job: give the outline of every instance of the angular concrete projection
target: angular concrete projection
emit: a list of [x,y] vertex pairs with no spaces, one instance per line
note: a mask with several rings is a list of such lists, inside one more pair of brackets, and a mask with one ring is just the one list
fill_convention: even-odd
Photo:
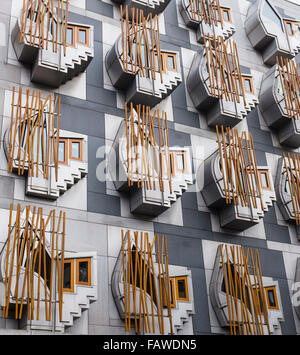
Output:
[[229,331],[231,335],[258,335],[273,334],[280,331],[280,322],[284,320],[278,281],[270,277],[265,277],[261,274],[259,256],[255,251],[238,246],[233,246],[220,244],[217,249],[214,266],[210,282],[209,293],[211,304],[221,327],[225,328]]
[[[237,138],[236,132],[229,132],[230,136],[228,143],[223,139],[223,142],[219,141],[219,149],[204,161],[204,186],[202,192],[203,197],[207,207],[217,209],[219,214],[221,227],[239,230],[244,230],[260,222],[264,215],[276,200],[276,197],[271,174],[268,166],[256,166],[256,161],[254,149],[249,147],[252,141],[244,140]],[[220,159],[220,148],[222,152],[223,159]],[[237,140],[239,139],[238,143],[234,143],[233,138]]]
[[147,16],[151,13],[153,16],[159,14],[163,12],[170,2],[172,0],[112,0],[114,3],[119,4],[123,6],[123,14],[125,14],[125,7],[128,6],[128,13],[131,17],[132,9],[137,10],[143,10],[144,15]]
[[116,41],[106,56],[106,68],[113,86],[124,93],[126,101],[149,106],[154,107],[171,94],[179,85],[182,81],[180,57],[179,52],[163,50],[160,44],[160,40],[158,16],[146,20],[141,11],[139,16],[133,19],[134,23],[129,19],[121,19],[122,34]]
[[270,0],[258,0],[250,7],[245,24],[245,29],[252,46],[262,54],[264,63],[273,66],[276,62],[276,56],[281,56],[289,59],[295,56],[300,50],[300,39],[299,35],[294,37],[289,35],[287,28],[283,19],[280,14]]
[[204,43],[204,36],[210,35],[211,36],[216,35],[217,37],[221,37],[225,40],[231,37],[236,31],[234,24],[232,23],[231,10],[227,8],[220,7],[218,0],[211,1],[207,0],[180,0],[180,12],[187,27],[196,30],[196,37],[198,42],[202,44]]
[[27,331],[64,332],[65,328],[73,325],[73,319],[81,317],[82,310],[88,309],[90,302],[97,301],[97,252],[87,252],[83,253],[67,252],[65,248],[66,215],[62,211],[58,212],[51,210],[48,216],[44,216],[42,208],[27,206],[22,213],[18,204],[16,214],[13,210],[11,204],[10,211],[8,237],[0,255],[0,301],[3,308],[3,318],[9,318],[13,317],[19,321],[19,328]]
[[299,190],[300,183],[299,156],[297,155],[287,153],[287,155],[283,154],[283,157],[280,158],[278,162],[277,172],[275,184],[276,193],[278,197],[278,206],[281,212],[283,217],[287,222],[291,222],[296,224],[296,230],[298,239],[300,240],[300,216],[299,207],[300,209]]
[[193,333],[192,326],[193,322],[191,317],[194,313],[194,303],[191,271],[187,268],[168,264],[168,257],[165,237],[161,238],[157,235],[150,237],[148,233],[127,231],[126,234],[122,230],[122,238],[119,243],[120,252],[116,261],[112,275],[111,284],[113,297],[121,319],[125,321],[127,331],[131,329],[137,334],[158,334],[156,335],[183,334],[187,335]]
[[[5,131],[4,136],[3,146],[6,157],[8,161],[8,172],[17,174],[25,177],[26,182],[25,187],[25,194],[28,195],[56,200],[76,183],[87,175],[88,171],[88,153],[87,149],[88,139],[86,135],[60,130],[60,98],[55,98],[50,95],[44,100],[41,96],[41,92],[29,91],[23,94],[20,87],[18,97],[14,88],[13,93],[8,92],[5,98],[5,105],[12,108],[12,121]],[[30,113],[28,118],[27,112]]]
[[[265,75],[262,82],[259,99],[259,107],[262,114],[267,125],[277,133],[280,144],[293,148],[300,148],[300,110],[299,105],[300,79],[296,65],[292,60],[285,60],[285,62],[279,63],[279,62],[268,71]],[[293,94],[297,92],[297,96]]]
[[[93,26],[68,22],[68,1],[59,0],[63,5],[63,10],[59,8],[48,8],[49,2],[45,0],[37,0],[35,9],[31,8],[31,1],[27,0],[26,4],[21,13],[12,32],[11,37],[14,50],[19,61],[32,67],[31,76],[31,81],[51,87],[57,88],[85,71],[92,60],[94,56],[94,30]],[[62,17],[61,10],[64,14]]]
[[[166,123],[166,117],[162,112],[162,118],[158,119],[155,113],[152,115],[148,108],[137,108],[140,112],[145,111],[144,119],[146,123],[142,124],[142,116],[132,109],[130,115],[121,124],[113,144],[109,159],[109,169],[117,191],[128,193],[130,200],[130,212],[134,213],[153,216],[157,216],[171,207],[174,202],[188,189],[188,185],[193,184],[191,155],[189,147],[170,147],[168,144],[168,131]],[[131,144],[134,140],[135,144]]]
[[297,260],[295,274],[294,285],[292,302],[294,307],[295,312],[298,318],[300,319],[300,304],[298,292],[299,292],[300,280],[300,257],[298,257]]
[[[187,80],[187,88],[194,104],[197,109],[206,112],[207,123],[211,127],[218,125],[223,125],[227,127],[233,127],[242,121],[253,108],[258,104],[258,100],[255,94],[251,75],[242,73],[240,66],[235,42],[231,42],[230,46],[224,42],[221,38],[209,37],[205,42],[204,48],[200,49],[199,53],[195,54]],[[222,60],[218,60],[221,56]]]

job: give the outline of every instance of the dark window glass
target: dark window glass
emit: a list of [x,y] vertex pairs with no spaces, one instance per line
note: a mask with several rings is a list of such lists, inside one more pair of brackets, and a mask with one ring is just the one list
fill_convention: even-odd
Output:
[[66,289],[71,289],[71,263],[69,262],[65,263],[64,264],[64,271],[63,288]]
[[274,290],[272,289],[267,291],[268,295],[269,303],[270,307],[275,308],[277,307],[276,303],[275,298]]
[[187,297],[186,292],[186,285],[185,280],[177,280],[178,290],[178,295],[180,299],[185,299]]
[[81,283],[88,283],[89,281],[89,265],[88,261],[81,261],[83,262],[79,262],[79,270],[78,281]]

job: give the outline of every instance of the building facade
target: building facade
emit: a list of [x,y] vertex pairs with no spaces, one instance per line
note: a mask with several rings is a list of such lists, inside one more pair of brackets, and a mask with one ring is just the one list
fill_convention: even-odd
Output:
[[300,231],[300,125],[300,2],[284,0],[15,0],[2,0],[0,11],[0,334],[87,334],[91,335],[160,334],[190,335],[219,334],[300,334]]

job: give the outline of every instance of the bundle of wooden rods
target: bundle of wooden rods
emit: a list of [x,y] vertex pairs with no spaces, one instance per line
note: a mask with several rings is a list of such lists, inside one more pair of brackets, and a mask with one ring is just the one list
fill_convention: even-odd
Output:
[[292,118],[298,120],[300,117],[300,78],[298,70],[295,62],[296,61],[281,57],[276,57],[277,69],[279,75],[282,91],[284,98],[286,112],[289,118]]
[[261,200],[260,201],[262,211],[264,208],[261,193],[260,181],[259,181],[256,157],[253,140],[251,133],[247,136],[246,132],[242,132],[241,137],[236,129],[232,129],[221,126],[221,133],[219,133],[219,127],[216,126],[217,137],[222,175],[223,179],[226,204],[231,204],[232,202],[236,205],[258,208],[257,199]]
[[[4,296],[3,319],[8,317],[11,300],[13,300],[14,307],[15,319],[22,319],[24,308],[24,302],[27,306],[27,316],[28,320],[40,320],[40,304],[44,301],[45,317],[45,321],[51,321],[52,309],[52,303],[56,303],[56,288],[58,296],[59,317],[62,321],[63,301],[63,271],[65,239],[65,212],[60,211],[58,218],[57,229],[56,226],[55,210],[51,211],[46,220],[43,216],[43,209],[34,207],[26,206],[25,213],[21,214],[21,206],[18,204],[14,224],[12,223],[13,213],[13,206],[11,203],[10,210],[8,233],[8,238],[2,253],[6,252],[5,261]],[[46,267],[47,263],[47,255],[50,260],[50,270]],[[43,290],[43,298],[41,298],[41,290]],[[57,284],[55,288],[55,280],[57,280]]]
[[62,45],[64,56],[66,55],[68,20],[69,0],[57,0],[56,17],[54,17],[54,8],[53,0],[23,0],[23,5],[22,9],[20,33],[20,43],[24,43],[26,35],[26,41],[31,46],[37,46],[40,48],[44,48],[48,49],[49,43],[52,45],[52,52],[57,53],[58,45]]
[[34,89],[31,92],[28,88],[23,96],[22,88],[20,86],[17,93],[14,86],[12,96],[11,113],[11,117],[9,139],[8,164],[8,172],[11,173],[14,168],[14,162],[17,162],[18,175],[24,175],[25,167],[28,169],[28,175],[38,177],[41,169],[43,178],[49,179],[49,169],[53,166],[55,170],[56,182],[58,178],[59,133],[61,112],[60,109],[60,99],[57,95],[54,99],[50,93],[45,100],[41,97],[41,92]]
[[222,29],[223,27],[223,17],[222,17],[220,5],[219,0],[189,0],[189,10],[191,14],[193,20],[197,20],[200,24],[203,20],[206,24],[215,25],[216,27],[219,21],[221,24]]
[[126,130],[127,154],[128,186],[132,186],[136,183],[139,188],[144,187],[148,190],[156,190],[158,184],[160,191],[164,192],[164,181],[168,181],[170,193],[172,191],[172,186],[171,161],[169,149],[169,139],[167,115],[165,111],[156,110],[151,115],[150,107],[142,105],[138,105],[134,108],[133,102],[129,104],[125,103],[125,120]]
[[223,99],[227,101],[236,102],[240,103],[242,97],[244,105],[246,105],[245,91],[243,83],[239,59],[236,43],[232,40],[228,40],[225,42],[223,38],[219,36],[220,37],[206,35],[204,38],[204,45],[207,63],[207,69],[209,77],[210,93],[212,96]]
[[223,273],[227,304],[230,330],[231,335],[265,335],[265,326],[270,335],[269,318],[265,291],[263,283],[260,259],[258,250],[245,249],[239,246],[230,246],[221,244],[219,248],[220,257]]
[[291,198],[293,212],[296,223],[298,226],[300,223],[300,156],[295,154],[287,154],[283,153],[283,157],[284,169],[283,171],[286,177]]
[[128,5],[125,9],[125,19],[123,16],[123,9],[121,4],[120,9],[121,15],[122,47],[123,71],[135,74],[138,72],[141,77],[156,79],[157,72],[159,73],[162,83],[163,81],[163,61],[161,53],[159,23],[159,19],[157,15],[153,17],[151,12],[146,19],[142,10],[131,8],[131,17],[129,16]]
[[[148,233],[134,231],[133,234],[129,229],[126,233],[122,229],[122,253],[123,275],[124,297],[125,323],[126,331],[130,331],[132,327],[132,318],[134,318],[134,325],[136,333],[140,333],[144,330],[145,333],[155,333],[156,329],[155,325],[157,320],[160,334],[165,334],[164,311],[164,306],[167,307],[168,316],[171,334],[173,334],[172,316],[171,307],[171,296],[168,259],[167,241],[165,235],[161,238],[156,234],[151,244]],[[155,269],[155,262],[158,266],[158,276],[156,276]]]

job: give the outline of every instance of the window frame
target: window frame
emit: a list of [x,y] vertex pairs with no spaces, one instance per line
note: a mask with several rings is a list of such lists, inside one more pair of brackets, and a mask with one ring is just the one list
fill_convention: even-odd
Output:
[[[253,77],[252,76],[242,75],[243,86],[246,93],[255,94],[254,89],[253,81]],[[246,80],[249,80],[250,84],[250,89],[251,87],[250,91],[248,90],[247,89]]]
[[59,144],[63,142],[65,147],[65,153],[64,151],[65,160],[63,161],[58,160],[58,164],[68,165],[68,156],[69,158],[68,149],[69,149],[68,138],[59,138]]
[[[66,42],[66,45],[69,47],[75,48],[76,40],[76,27],[78,26],[73,25],[69,25],[68,23],[67,27],[67,31],[70,28],[72,28],[73,35],[72,36],[72,44],[70,44]],[[66,40],[67,42],[67,37]]]
[[[70,138],[69,141],[69,159],[71,160],[82,161],[82,139],[78,138]],[[73,157],[72,154],[72,144],[74,143],[79,143],[79,158]]]
[[[173,279],[175,279],[176,297],[176,300],[182,302],[189,302],[189,298],[188,283],[188,277],[186,276],[177,276]],[[178,281],[183,280],[184,280],[185,287],[185,291],[186,297],[184,298],[179,297],[178,282]]]
[[[267,301],[268,309],[273,310],[279,310],[279,306],[277,294],[276,286],[267,286],[266,288],[265,286],[266,297]],[[273,308],[270,304],[270,299],[269,301],[268,291],[271,290],[273,291],[275,303],[276,304]]]
[[[71,285],[70,289],[66,289],[63,287],[62,291],[65,293],[73,293],[74,291],[74,263],[74,259],[64,259],[63,268],[63,276],[64,274],[64,265],[70,263],[71,265],[71,279],[70,281]],[[64,282],[64,279],[63,280]]]
[[[228,23],[232,23],[231,9],[230,8],[222,7],[221,8],[221,14],[223,21]],[[227,21],[224,17],[224,12],[227,12],[228,14],[228,19]]]
[[[295,37],[297,33],[297,29],[296,31],[295,27],[298,26],[300,27],[300,22],[291,20],[283,20],[284,22],[286,31],[289,37],[290,36]],[[291,27],[292,34],[291,35],[288,27],[289,24]]]
[[[76,26],[76,43],[81,45],[88,46],[89,46],[90,41],[89,34],[89,29],[88,27],[80,26]],[[84,30],[86,33],[86,42],[84,43],[79,41],[79,32],[80,30]]]
[[[176,53],[163,52],[164,54],[165,66],[166,70],[176,72],[178,72],[177,61],[177,57]],[[174,68],[170,68],[169,65],[168,58],[171,57],[173,58]]]
[[[176,157],[175,162],[175,168],[176,172],[182,173],[186,173],[187,169],[186,162],[187,161],[186,158],[186,151],[181,151],[179,152],[173,152]],[[179,169],[178,166],[178,161],[177,157],[178,155],[182,155],[183,163],[183,169]]]
[[[267,190],[271,190],[271,186],[269,172],[267,169],[260,169],[262,170],[258,170],[259,177],[259,181],[261,189]],[[267,187],[263,186],[262,180],[262,176],[260,175],[265,174],[266,174],[267,184],[268,186]]]
[[[85,258],[77,258],[76,261],[76,285],[87,286],[91,286],[91,258],[89,257]],[[88,282],[85,282],[79,281],[79,263],[81,262],[88,262]]]

